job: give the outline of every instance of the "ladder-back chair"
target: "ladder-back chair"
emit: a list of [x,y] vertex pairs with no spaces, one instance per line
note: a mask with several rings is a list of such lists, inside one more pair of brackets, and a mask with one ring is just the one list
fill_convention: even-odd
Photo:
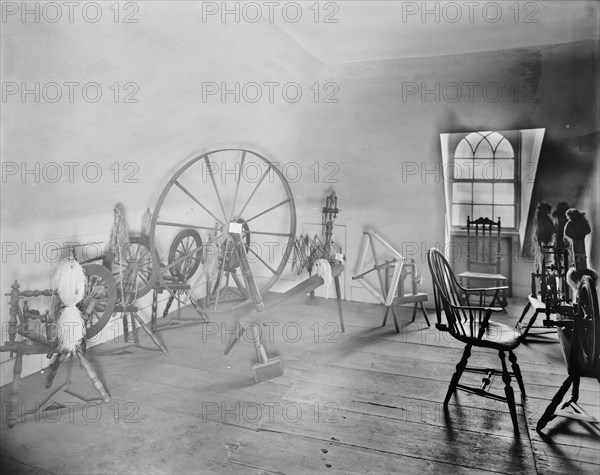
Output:
[[[464,288],[457,280],[448,262],[439,250],[432,248],[428,253],[428,262],[433,282],[437,321],[436,329],[447,332],[453,337],[466,344],[462,357],[451,380],[444,402],[444,407],[447,407],[451,395],[458,389],[492,399],[506,402],[509,407],[514,429],[518,430],[515,400],[511,380],[512,376],[516,377],[523,399],[526,394],[519,366],[513,351],[520,343],[520,332],[509,326],[495,322],[489,318],[495,312],[503,312],[502,308],[494,307],[500,293],[507,287],[479,288]],[[472,347],[483,347],[498,350],[502,369],[467,367],[467,363]],[[468,386],[459,383],[464,371],[483,375],[481,387]],[[489,391],[497,373],[502,375],[505,396],[501,396]],[[488,292],[493,292],[489,306],[484,306],[485,296]],[[506,351],[512,366],[512,372],[507,371]],[[474,295],[478,298],[478,305],[471,304]],[[445,315],[445,321],[441,315]]]
[[[508,280],[501,272],[501,243],[500,239],[501,231],[501,218],[496,223],[485,216],[472,221],[468,215],[467,222],[467,254],[466,271],[458,275],[462,285],[468,286],[473,281],[478,282],[478,287],[482,281],[493,283],[493,286],[503,286],[507,284]],[[507,303],[506,296],[507,298],[506,290],[499,294],[498,306],[506,307]]]

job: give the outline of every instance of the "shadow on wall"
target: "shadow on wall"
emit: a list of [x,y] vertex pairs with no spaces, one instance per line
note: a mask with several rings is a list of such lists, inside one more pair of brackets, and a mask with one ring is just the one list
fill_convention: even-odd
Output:
[[[583,136],[571,137],[558,140],[546,139],[543,143],[529,211],[529,216],[525,240],[524,252],[532,248],[531,243],[534,214],[538,201],[546,201],[553,206],[560,201],[565,201],[572,207],[580,207],[583,195],[590,189],[597,189],[598,185],[595,182],[598,178],[595,168],[597,156],[599,133],[595,132]],[[600,223],[594,222],[596,210],[588,209],[582,209],[591,220],[592,228],[597,230]]]

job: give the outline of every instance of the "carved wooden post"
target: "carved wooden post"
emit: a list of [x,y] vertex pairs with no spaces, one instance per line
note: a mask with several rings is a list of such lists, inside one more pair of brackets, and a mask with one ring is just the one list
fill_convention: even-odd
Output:
[[19,350],[16,355],[13,372],[13,380],[10,393],[10,400],[14,410],[7,411],[7,423],[10,428],[14,427],[20,416],[21,411],[20,402],[20,384],[22,368],[22,352]]
[[[16,280],[11,286],[9,315],[10,315],[9,323],[8,328],[9,341],[14,342],[16,337],[17,329],[17,321],[19,298],[19,288],[20,286]],[[12,351],[10,355],[12,358]]]

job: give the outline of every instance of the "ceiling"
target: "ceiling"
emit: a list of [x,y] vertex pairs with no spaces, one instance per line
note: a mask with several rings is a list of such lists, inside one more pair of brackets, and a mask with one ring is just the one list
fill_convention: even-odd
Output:
[[[360,0],[354,1],[319,2],[318,21],[314,4],[303,3],[302,16],[298,22],[282,21],[282,12],[275,11],[273,24],[287,34],[301,47],[323,63],[346,63],[448,55],[566,43],[599,37],[599,1],[564,1],[560,0],[508,2],[458,2],[375,1]],[[288,17],[292,17],[295,11],[289,10]]]

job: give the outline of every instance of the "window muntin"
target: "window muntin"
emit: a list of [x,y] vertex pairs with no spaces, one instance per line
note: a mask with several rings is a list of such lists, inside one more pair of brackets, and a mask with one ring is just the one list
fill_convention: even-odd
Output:
[[518,202],[518,177],[515,172],[518,168],[513,146],[505,136],[495,131],[471,132],[460,140],[455,150],[449,175],[451,183],[451,222],[453,226],[461,227],[465,225],[468,215],[473,219],[480,217],[487,217],[495,221],[500,217],[504,228],[516,228],[516,209]]

